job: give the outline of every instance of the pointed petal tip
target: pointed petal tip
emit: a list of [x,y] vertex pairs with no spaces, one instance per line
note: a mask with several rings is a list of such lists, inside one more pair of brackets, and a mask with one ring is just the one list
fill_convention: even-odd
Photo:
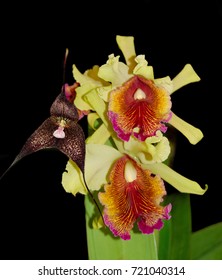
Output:
[[208,190],[208,186],[206,183],[203,189],[199,184],[199,188],[197,188],[194,190],[189,192],[183,191],[180,192],[194,194],[198,195],[202,195],[206,193],[205,192]]
[[175,171],[167,165],[163,163],[158,163],[154,164],[149,164],[143,165],[143,167],[150,170],[155,174],[159,174],[164,181],[165,181],[182,193],[187,193],[199,195],[203,195],[207,190],[208,189],[208,185],[206,183],[205,188],[203,188],[195,181],[189,179]]
[[204,188],[203,191],[204,189],[203,195],[208,189],[208,184],[205,184]]

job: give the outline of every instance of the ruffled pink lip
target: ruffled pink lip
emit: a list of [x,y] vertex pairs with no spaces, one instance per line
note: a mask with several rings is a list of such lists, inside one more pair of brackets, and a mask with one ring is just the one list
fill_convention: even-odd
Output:
[[160,230],[163,226],[163,220],[166,220],[170,218],[169,211],[170,213],[172,207],[170,203],[166,206],[160,205],[166,193],[163,181],[158,175],[154,176],[152,174],[149,170],[145,170],[140,167],[137,162],[128,156],[126,155],[116,161],[110,173],[109,179],[110,183],[104,186],[104,191],[99,193],[99,199],[104,208],[104,221],[114,235],[126,240],[130,240],[130,232],[133,228],[136,221],[140,231],[145,234],[150,234],[156,229]]
[[[152,234],[155,229],[158,230],[162,229],[163,225],[164,225],[162,220],[160,219],[152,226],[146,225],[143,219],[138,222],[138,226],[141,232],[145,234]],[[173,205],[169,204],[168,205],[164,207],[164,214],[162,219],[168,220],[172,217],[169,214],[172,208],[172,206]]]

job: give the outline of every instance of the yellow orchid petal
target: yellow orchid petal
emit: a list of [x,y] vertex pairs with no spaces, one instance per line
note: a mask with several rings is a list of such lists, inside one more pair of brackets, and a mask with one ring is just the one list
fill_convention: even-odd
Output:
[[133,69],[134,68],[136,64],[134,58],[135,60],[136,55],[134,43],[134,37],[132,36],[123,36],[117,35],[116,37],[116,41],[118,45],[118,46],[122,52],[124,56],[126,63],[129,67],[131,69]]
[[162,87],[166,89],[164,90],[167,90],[170,95],[173,91],[174,87],[173,88],[173,83],[169,76],[165,76],[167,77],[155,79],[154,81],[156,85]]
[[86,181],[88,186],[90,190],[99,190],[106,182],[107,184],[107,175],[111,168],[113,163],[119,158],[123,155],[116,149],[110,146],[99,144],[86,144],[86,152],[85,171]]
[[172,116],[170,120],[169,119],[169,123],[177,129],[188,139],[191,144],[196,144],[203,138],[203,134],[201,130],[191,125],[180,118],[173,113],[172,112]]
[[121,62],[119,62],[119,56],[116,56],[116,57],[112,54],[111,54],[106,64],[102,65],[99,69],[98,76],[106,81],[111,82],[113,87],[115,87],[119,86],[127,80],[133,75],[128,75],[129,69],[129,67],[125,64]]
[[83,75],[77,68],[76,65],[73,65],[73,69],[72,71],[74,78],[80,85],[76,90],[76,97],[74,101],[75,106],[79,109],[82,110],[90,110],[92,109],[90,105],[88,104],[84,98],[84,95],[93,89],[102,87],[106,88],[106,86],[110,84],[103,80],[98,77],[99,66],[95,65],[93,68],[86,71],[85,71]]
[[86,70],[84,73],[84,75],[94,80],[94,83],[98,85],[99,86],[103,86],[103,85],[105,86],[109,84],[110,83],[108,83],[100,78],[98,75],[99,70],[99,66],[98,65],[94,65],[91,69]]
[[133,136],[131,136],[129,140],[130,141],[124,141],[123,143],[125,151],[129,154],[131,154],[131,156],[135,158],[136,157],[138,153],[142,153],[142,152],[146,153],[146,152],[148,153],[146,146],[146,142],[144,141],[140,141]]
[[102,119],[103,123],[108,127],[108,123],[107,110],[107,105],[98,95],[96,89],[90,91],[85,97],[87,101],[93,109],[93,110],[97,112],[98,116]]
[[92,88],[103,85],[102,81],[101,80],[98,76],[99,66],[95,65],[93,68],[88,70],[83,74],[78,70],[75,64],[74,64],[72,68],[72,71],[74,79],[81,85],[87,84],[91,85]]
[[208,188],[206,184],[205,189],[202,189],[200,185],[196,182],[189,179],[181,175],[172,169],[168,166],[162,163],[157,163],[155,164],[149,164],[143,165],[144,168],[149,170],[156,174],[160,175],[163,180],[164,180],[174,187],[179,191],[183,193],[189,193],[193,194],[202,195],[206,192],[207,188]]
[[172,93],[174,92],[180,88],[190,83],[196,82],[200,81],[200,78],[194,70],[191,64],[186,64],[180,73],[172,80],[173,84],[173,89]]
[[87,192],[87,191],[84,185],[81,171],[80,170],[75,163],[71,160],[69,160],[66,165],[66,170],[62,175],[62,185],[64,188],[66,192],[71,193],[75,196],[77,193],[86,194]]
[[93,113],[89,113],[87,116],[87,119],[88,123],[92,129],[96,130],[96,126],[95,124],[96,122],[99,118],[98,114],[94,112]]
[[[111,168],[113,163],[123,155],[117,150],[110,146],[99,144],[86,144],[85,170],[85,175],[86,181],[88,188],[92,191],[99,190],[107,181],[107,175]],[[85,195],[87,192],[83,182],[83,178],[82,174],[80,170],[75,163],[69,160],[66,167],[66,171],[63,173],[62,180],[62,184],[65,190],[70,193],[74,195],[79,192]]]
[[147,149],[149,152],[149,157],[147,157],[145,153],[143,153],[139,154],[139,158],[142,163],[154,163],[161,162],[165,161],[168,157],[170,153],[170,145],[168,139],[165,137],[163,137],[162,140],[155,145],[154,145],[147,143],[146,142],[147,148]]
[[110,133],[114,141],[117,148],[120,152],[122,152],[124,151],[123,146],[123,142],[116,136],[115,135],[111,125],[108,120],[107,111],[107,106],[108,106],[96,93],[96,91],[90,91],[86,96],[87,100],[94,110],[95,110]]
[[83,111],[87,111],[92,109],[90,105],[83,99],[85,98],[83,98],[86,93],[91,90],[91,86],[88,84],[84,84],[86,85],[80,86],[76,89],[76,96],[74,102],[75,106],[80,110]]
[[160,142],[162,140],[163,136],[162,132],[159,130],[156,132],[156,135],[152,136],[148,138],[147,138],[145,142],[148,143],[150,143],[151,144]]
[[99,128],[90,136],[86,139],[86,143],[89,144],[89,143],[102,144],[106,143],[106,142],[109,138],[111,135],[109,131],[105,125],[103,124],[101,124]]
[[137,63],[138,64],[134,67],[133,72],[134,75],[140,75],[148,79],[154,80],[153,66],[148,66],[148,63],[146,59],[145,60],[145,55],[138,55],[135,59],[135,60]]
[[97,86],[98,86],[98,83],[91,78],[83,74],[79,71],[75,65],[73,65],[73,71],[72,71],[74,78],[81,86],[79,86],[76,90],[76,96],[74,102],[75,105],[78,109],[83,110],[90,110],[92,109],[88,103],[83,99],[83,96],[88,92]]
[[[124,147],[128,155],[133,156],[133,157],[139,159],[141,163],[146,164],[148,164],[165,161],[168,157],[170,153],[170,146],[169,142],[167,138],[162,136],[162,134],[159,130],[158,136],[154,136],[146,139],[146,140],[142,142],[131,136],[129,142],[124,142]],[[152,142],[150,138],[154,138]],[[160,135],[161,133],[161,137],[160,139]],[[152,144],[155,143],[155,145]]]
[[97,88],[97,92],[100,98],[101,98],[106,102],[110,101],[109,100],[109,96],[110,92],[111,91],[113,87],[112,84],[108,85],[110,86],[100,87]]

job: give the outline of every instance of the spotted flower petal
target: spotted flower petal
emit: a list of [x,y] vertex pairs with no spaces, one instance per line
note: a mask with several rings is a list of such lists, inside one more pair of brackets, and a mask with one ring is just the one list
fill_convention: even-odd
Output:
[[159,204],[163,201],[163,197],[166,193],[162,179],[158,176],[153,176],[150,171],[144,170],[133,160],[127,156],[123,156],[115,162],[109,177],[110,183],[105,186],[105,192],[99,192],[99,201],[105,206],[104,211],[104,219],[107,226],[108,226],[115,236],[118,236],[125,240],[130,239],[130,232],[133,228],[135,222],[138,221],[138,226],[141,232],[147,234],[152,233],[156,229],[161,229],[163,225],[162,219],[170,219],[169,213],[172,205],[162,206]]
[[114,129],[121,140],[128,141],[131,135],[133,135],[143,142],[147,137],[154,136],[158,130],[165,132],[167,128],[163,123],[169,121],[171,114],[170,115],[171,103],[170,96],[166,90],[160,87],[156,86],[152,80],[148,80],[140,76],[135,75],[121,86],[111,92],[109,103],[108,114]]

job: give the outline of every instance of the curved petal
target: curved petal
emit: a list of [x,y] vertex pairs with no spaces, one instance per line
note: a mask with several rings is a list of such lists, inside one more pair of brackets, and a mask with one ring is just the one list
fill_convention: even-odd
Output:
[[136,75],[140,75],[147,79],[155,80],[154,79],[153,67],[148,65],[148,63],[146,59],[145,60],[145,55],[138,55],[135,59],[135,60],[137,63],[137,64],[133,70],[133,74]]
[[119,56],[116,56],[116,57],[112,54],[111,54],[106,64],[102,65],[99,69],[98,76],[108,82],[112,83],[112,86],[115,87],[119,86],[127,80],[133,75],[128,75],[129,70],[128,66],[125,64],[121,62],[119,62]]
[[84,95],[94,89],[98,87],[100,87],[106,85],[106,82],[101,80],[97,75],[98,73],[99,67],[95,65],[92,69],[88,70],[83,74],[79,71],[75,65],[73,65],[73,74],[74,78],[80,85],[76,90],[76,96],[74,102],[75,106],[79,109],[83,111],[91,110],[92,109],[90,105],[88,104],[84,98]]
[[190,83],[196,82],[200,81],[200,78],[194,70],[191,64],[186,64],[179,74],[172,80],[173,85],[173,89],[172,93],[176,91],[180,88]]
[[154,81],[156,85],[162,87],[170,94],[173,92],[173,83],[169,76],[165,76],[167,77],[155,79]]
[[149,164],[143,165],[143,167],[150,170],[155,174],[159,174],[163,180],[164,180],[174,187],[179,191],[183,193],[190,193],[199,195],[203,195],[207,190],[207,184],[203,190],[200,185],[196,182],[189,179],[181,175],[172,169],[168,166],[162,163],[157,163],[155,164]]
[[192,144],[196,144],[203,138],[203,134],[201,130],[197,128],[186,122],[173,113],[172,112],[172,116],[170,120],[169,119],[169,123],[182,133],[189,141]]
[[91,143],[98,144],[102,144],[106,143],[106,142],[109,138],[111,135],[111,134],[107,128],[104,124],[105,123],[101,124],[99,128],[95,130],[95,132],[86,139],[86,143],[88,144]]
[[168,157],[170,153],[170,147],[169,140],[165,137],[163,137],[162,140],[155,145],[154,145],[147,143],[146,142],[148,153],[149,151],[149,156],[147,157],[146,153],[142,153],[138,156],[141,162],[142,163],[146,164],[162,162],[166,160]]
[[88,123],[92,129],[96,130],[96,122],[99,118],[98,114],[94,112],[93,112],[89,114],[88,113],[87,119]]
[[[117,150],[111,147],[106,145],[96,144],[86,144],[85,170],[85,175],[86,181],[88,186],[91,191],[99,190],[107,181],[107,175],[113,164],[118,158],[123,155]],[[74,194],[79,191],[79,192],[84,193],[84,186],[82,176],[77,167],[77,166],[69,162],[67,166],[67,172],[63,172],[62,184],[65,189]]]
[[103,85],[102,81],[98,76],[99,66],[95,65],[93,68],[88,70],[83,74],[79,71],[75,64],[74,63],[72,70],[73,76],[76,81],[82,85],[87,84],[91,86],[91,89],[95,88],[95,87]]
[[109,100],[109,96],[110,92],[111,91],[113,87],[111,83],[110,85],[109,85],[105,87],[101,87],[97,88],[97,92],[100,98],[101,98],[106,102],[110,101]]
[[69,160],[66,165],[65,171],[63,172],[62,177],[62,185],[66,192],[71,193],[75,196],[78,193],[85,194],[83,195],[87,194],[87,191],[83,182],[82,174],[80,170],[75,163],[71,160]]
[[[86,97],[90,105],[92,106],[99,116],[104,124],[107,128],[111,135],[112,133],[113,134],[113,130],[109,122],[107,115],[107,105],[93,90],[86,95]],[[113,135],[112,135],[112,137],[118,150],[122,152],[123,150],[123,145],[122,141]]]
[[166,137],[162,136],[162,132],[158,131],[156,136],[150,137],[146,139],[146,140],[142,142],[132,136],[128,142],[124,142],[124,148],[129,155],[139,159],[141,163],[146,164],[148,164],[165,161],[168,157],[170,153],[170,146],[169,141]]
[[117,150],[110,146],[98,144],[87,144],[86,147],[86,180],[90,190],[98,190],[102,187],[101,186],[107,183],[107,175],[112,166],[112,165],[116,160],[122,156],[122,154]]
[[79,110],[84,111],[88,111],[92,110],[91,106],[85,101],[84,96],[85,94],[89,92],[91,87],[88,85],[82,85],[84,86],[79,86],[76,90],[76,98],[75,96],[74,104]]

